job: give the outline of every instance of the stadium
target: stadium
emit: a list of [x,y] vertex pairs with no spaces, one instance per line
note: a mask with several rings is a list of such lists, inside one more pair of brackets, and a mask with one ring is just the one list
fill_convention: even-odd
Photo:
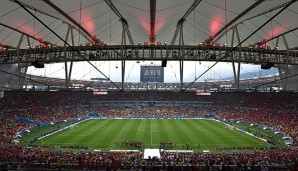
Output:
[[0,6],[0,170],[158,170],[217,170],[298,171],[298,69],[297,14],[298,4],[296,0],[248,0],[244,1],[226,0],[100,0],[96,1],[84,0],[1,0]]

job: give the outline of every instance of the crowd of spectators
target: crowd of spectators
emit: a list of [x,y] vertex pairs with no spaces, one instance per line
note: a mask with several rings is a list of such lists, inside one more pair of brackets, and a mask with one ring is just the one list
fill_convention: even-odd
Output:
[[175,116],[182,117],[203,117],[204,114],[210,114],[207,112],[199,109],[203,109],[203,107],[196,107],[189,105],[187,105],[183,107],[153,107],[155,108],[149,107],[130,107],[130,108],[122,106],[118,107],[104,107],[95,105],[93,108],[96,114],[100,116],[113,117],[113,116],[132,117],[138,116],[155,117],[177,117]]
[[36,167],[41,168],[57,168],[88,169],[99,168],[103,169],[108,168],[115,170],[122,169],[129,169],[133,168],[138,169],[146,167],[158,166],[166,168],[173,167],[191,167],[200,170],[199,168],[206,170],[208,170],[213,167],[220,168],[223,170],[230,170],[227,168],[244,168],[252,170],[262,170],[266,167],[275,168],[275,167],[282,168],[292,168],[293,171],[298,167],[298,161],[297,157],[298,149],[285,149],[273,151],[248,153],[224,153],[220,154],[202,153],[182,153],[162,152],[160,158],[153,158],[149,160],[144,160],[141,152],[136,152],[72,152],[52,151],[50,150],[30,149],[19,146],[0,146],[0,160],[5,167],[11,167],[19,165],[20,168],[32,168]]
[[[297,167],[298,152],[297,148],[284,149],[266,152],[223,154],[201,154],[197,153],[189,154],[182,154],[163,153],[161,159],[156,160],[144,161],[140,153],[99,153],[91,152],[85,153],[46,151],[38,149],[28,149],[23,147],[11,145],[17,133],[22,130],[36,127],[36,125],[31,125],[15,119],[20,118],[24,118],[42,124],[52,122],[58,122],[83,116],[88,116],[91,111],[96,115],[101,116],[127,116],[131,117],[135,116],[168,117],[203,117],[212,112],[219,118],[231,119],[244,121],[255,124],[260,124],[272,127],[279,131],[284,132],[291,136],[294,141],[294,146],[297,146],[298,130],[298,94],[290,93],[215,93],[210,96],[197,96],[193,93],[155,92],[111,92],[107,95],[96,96],[89,92],[5,92],[4,98],[0,98],[0,138],[1,142],[0,151],[0,161],[7,163],[13,162],[25,167],[35,165],[39,163],[49,167],[64,167],[68,165],[81,168],[92,167],[128,168],[155,165],[165,165],[169,166],[188,165],[204,165],[204,167],[210,166],[214,164],[224,167],[228,165],[246,165],[250,167],[254,165],[273,165],[278,164],[289,165]],[[176,101],[185,101],[212,102],[210,106],[185,105],[149,106],[102,106],[96,103],[102,101]]]

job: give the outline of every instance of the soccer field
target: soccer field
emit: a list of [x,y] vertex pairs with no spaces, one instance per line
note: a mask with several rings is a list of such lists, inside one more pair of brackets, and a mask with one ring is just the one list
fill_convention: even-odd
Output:
[[159,119],[127,120],[108,119],[104,120],[92,120],[86,121],[78,125],[37,141],[36,144],[40,145],[61,146],[85,146],[96,149],[130,149],[132,148],[121,144],[125,141],[133,142],[138,141],[143,142],[143,148],[159,148],[161,142],[171,142],[177,145],[170,148],[172,149],[186,149],[186,143],[191,146],[187,149],[199,150],[213,150],[217,148],[221,148],[225,147],[229,148],[238,147],[263,147],[268,145],[266,143],[246,134],[229,128],[223,124],[210,120],[163,120]]

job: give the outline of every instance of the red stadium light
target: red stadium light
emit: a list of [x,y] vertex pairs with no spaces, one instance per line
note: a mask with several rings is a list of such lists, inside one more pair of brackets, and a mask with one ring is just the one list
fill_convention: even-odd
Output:
[[38,49],[40,46],[39,45],[35,45],[35,49]]
[[216,44],[215,42],[215,46],[218,47],[221,45],[217,42]]
[[203,46],[209,46],[211,44],[207,42],[205,42],[204,41]]
[[88,42],[87,41],[85,45],[87,46],[90,46],[90,43]]
[[161,42],[157,42],[157,45],[161,45]]
[[49,48],[49,44],[45,44],[45,48]]
[[144,45],[148,45],[148,42],[144,42]]
[[35,39],[41,43],[44,43],[44,39],[42,38],[37,38]]
[[264,39],[259,43],[264,44],[268,42],[268,39]]
[[104,44],[102,43],[104,42],[101,41],[97,42],[98,47],[99,46],[102,46]]
[[155,45],[155,42],[150,42],[150,45]]
[[98,38],[94,35],[90,37],[92,38],[91,39],[94,41],[98,40],[96,39]]

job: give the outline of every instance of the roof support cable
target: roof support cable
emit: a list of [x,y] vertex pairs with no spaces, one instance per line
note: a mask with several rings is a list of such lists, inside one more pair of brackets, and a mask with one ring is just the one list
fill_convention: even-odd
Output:
[[243,40],[236,46],[231,49],[232,50],[227,51],[227,53],[213,64],[213,65],[206,70],[192,82],[184,88],[186,89],[190,87],[191,85],[205,74],[212,68],[216,65],[222,60],[226,58],[228,56],[240,46],[245,42],[252,36],[254,35],[266,25],[272,20],[280,14],[285,10],[291,5],[298,0],[292,0],[291,3],[288,4],[273,16],[268,20],[264,23],[258,28]]
[[31,15],[38,21],[43,25],[49,30],[62,41],[72,50],[74,51],[82,58],[86,61],[99,72],[106,78],[114,85],[116,85],[114,86],[118,88],[116,89],[120,89],[119,86],[118,86],[108,77],[93,64],[85,57],[82,55],[80,51],[76,49],[71,45],[67,42],[60,36],[55,32],[47,25],[41,20],[37,17],[29,10],[22,4],[17,0],[14,1],[19,5],[27,12]]

